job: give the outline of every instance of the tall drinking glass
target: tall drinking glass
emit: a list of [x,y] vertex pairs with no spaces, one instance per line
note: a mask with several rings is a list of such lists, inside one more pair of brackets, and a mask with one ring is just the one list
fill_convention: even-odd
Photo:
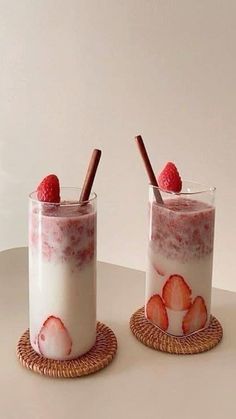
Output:
[[157,202],[155,198],[155,187],[149,186],[149,234],[146,282],[145,314],[147,319],[166,333],[176,336],[186,336],[208,327],[211,311],[212,270],[215,210],[214,205],[215,188],[208,188],[192,182],[183,182],[183,187],[181,193],[164,192],[160,191],[163,197],[164,205]]
[[37,193],[33,192],[29,198],[29,297],[30,319],[30,341],[34,350],[45,357],[58,360],[64,360],[73,359],[85,353],[95,344],[96,336],[96,194],[91,194],[91,199],[81,204],[78,200],[81,190],[76,188],[61,188],[61,203],[55,204],[42,202],[37,200]]

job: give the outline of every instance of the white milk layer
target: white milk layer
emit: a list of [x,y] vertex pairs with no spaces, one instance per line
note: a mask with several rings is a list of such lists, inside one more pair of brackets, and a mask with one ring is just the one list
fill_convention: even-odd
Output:
[[[211,308],[211,298],[212,276],[212,262],[213,252],[200,258],[196,258],[189,260],[185,263],[179,261],[179,260],[167,258],[162,253],[154,253],[152,248],[149,244],[148,259],[146,277],[146,288],[145,305],[149,301],[150,297],[156,294],[162,295],[163,288],[166,282],[171,275],[181,275],[192,291],[192,302],[197,296],[201,296],[204,300],[207,310],[207,320],[206,327],[209,323]],[[178,336],[183,336],[182,323],[187,310],[179,311],[174,311],[166,307],[169,321],[169,326],[166,332]]]
[[31,344],[35,351],[39,353],[38,340],[39,333],[46,320],[51,316],[61,319],[69,334],[72,342],[71,350],[69,355],[64,359],[72,359],[81,355],[86,352],[95,344],[96,336],[96,262],[94,258],[89,262],[78,268],[73,260],[69,260],[62,262],[60,260],[52,261],[46,261],[39,257],[36,252],[29,251],[29,285],[30,317],[30,338]]

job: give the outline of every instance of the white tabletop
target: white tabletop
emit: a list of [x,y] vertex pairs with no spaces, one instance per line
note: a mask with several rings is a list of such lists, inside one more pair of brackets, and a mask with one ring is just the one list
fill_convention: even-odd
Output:
[[93,375],[77,379],[53,379],[41,376],[22,367],[16,357],[15,350],[19,336],[28,326],[27,277],[27,249],[21,248],[0,253],[0,278],[1,282],[0,305],[1,314],[0,399],[0,419],[72,419],[76,418],[117,419],[156,419],[198,419],[234,419],[236,415],[236,293],[214,289],[213,294],[213,313],[222,323],[224,330],[223,341],[214,349],[206,353],[192,356],[178,356],[157,352],[144,346],[136,340],[129,329],[129,318],[134,311],[144,304],[144,273],[139,271],[104,263],[98,263],[98,319],[110,326],[118,337],[118,351],[115,359],[107,368]]

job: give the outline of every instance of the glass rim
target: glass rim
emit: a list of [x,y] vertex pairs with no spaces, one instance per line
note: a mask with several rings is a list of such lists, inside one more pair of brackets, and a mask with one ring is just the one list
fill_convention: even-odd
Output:
[[184,191],[176,192],[165,190],[163,189],[158,186],[156,186],[149,184],[149,187],[153,189],[157,189],[160,193],[164,193],[169,195],[184,196],[189,196],[202,194],[207,193],[211,193],[216,191],[216,187],[214,186],[208,186],[194,181],[188,180],[183,180],[182,182],[183,186],[186,182],[187,183],[190,185],[198,186],[200,188],[199,190],[189,191]]
[[[90,203],[96,200],[97,196],[97,195],[93,190],[90,194],[90,198],[88,200],[80,202],[79,201],[71,202],[58,202],[54,203],[54,202],[41,201],[35,197],[33,196],[37,194],[37,190],[35,190],[29,194],[28,197],[30,201],[38,204],[47,205],[51,205],[55,206],[55,205],[59,206],[70,207],[78,206],[82,206],[86,204]],[[73,187],[63,186],[65,187],[60,187],[60,190],[67,190],[82,191],[82,188],[77,187]]]

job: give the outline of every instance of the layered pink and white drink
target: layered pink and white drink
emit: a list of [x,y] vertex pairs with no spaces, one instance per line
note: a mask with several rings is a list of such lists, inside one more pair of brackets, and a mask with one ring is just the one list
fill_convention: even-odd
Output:
[[30,314],[30,342],[35,351],[48,358],[60,360],[74,359],[85,353],[95,344],[96,336],[96,195],[92,194],[90,200],[82,204],[78,201],[80,190],[73,188],[61,188],[61,201],[55,204],[38,201],[36,192],[30,195],[29,222],[29,292]]
[[215,211],[213,203],[214,195],[214,189],[203,188],[199,185],[190,183],[184,183],[181,193],[165,192],[161,191],[164,203],[162,204],[156,201],[155,187],[150,186],[149,215],[150,222],[149,229],[148,259],[146,279],[146,289],[145,312],[147,319],[167,333],[177,336],[185,336],[201,330],[208,326],[211,312],[211,295],[214,228]]

